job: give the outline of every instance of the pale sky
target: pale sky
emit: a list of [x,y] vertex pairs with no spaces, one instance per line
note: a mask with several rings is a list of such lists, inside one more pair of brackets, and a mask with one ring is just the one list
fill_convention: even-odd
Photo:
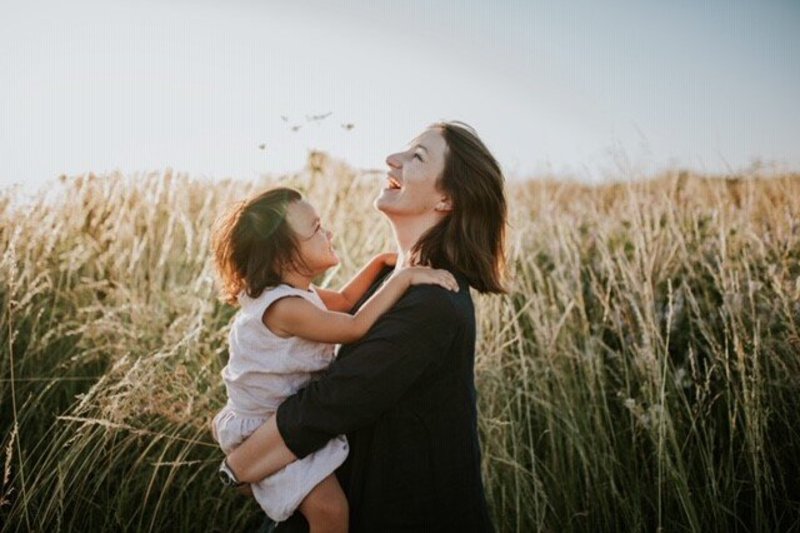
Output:
[[[0,186],[41,184],[58,176],[117,170],[127,173],[172,169],[200,176],[251,179],[261,174],[301,169],[309,149],[322,149],[361,168],[383,168],[386,155],[401,148],[428,124],[441,119],[459,119],[474,125],[511,178],[556,173],[593,181],[625,172],[649,173],[672,166],[716,173],[747,168],[757,159],[777,168],[800,170],[800,1],[769,1],[437,1],[254,1],[34,1],[3,5],[0,24]],[[331,113],[321,121],[308,118]]]

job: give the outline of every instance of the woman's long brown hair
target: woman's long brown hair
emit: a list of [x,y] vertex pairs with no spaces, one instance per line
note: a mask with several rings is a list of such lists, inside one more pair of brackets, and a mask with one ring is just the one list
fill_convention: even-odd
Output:
[[505,270],[505,243],[507,212],[503,174],[496,160],[471,127],[461,122],[442,122],[431,125],[441,131],[448,148],[443,171],[437,182],[437,188],[449,196],[453,208],[444,218],[421,237],[412,250],[413,255],[418,263],[459,271],[467,278],[471,286],[482,293],[505,293],[503,282]]

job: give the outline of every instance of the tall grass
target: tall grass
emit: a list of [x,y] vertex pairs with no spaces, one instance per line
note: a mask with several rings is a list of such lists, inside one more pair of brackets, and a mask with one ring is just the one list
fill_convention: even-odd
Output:
[[[800,528],[800,176],[717,180],[677,173],[646,182],[591,187],[544,181],[511,184],[510,293],[505,297],[477,297],[479,328],[477,372],[484,475],[491,511],[499,531],[772,531]],[[304,172],[251,184],[233,181],[213,183],[174,173],[65,179],[27,203],[7,191],[0,198],[0,420],[3,466],[0,494],[0,529],[5,530],[242,530],[260,523],[260,512],[253,502],[221,489],[214,473],[221,456],[207,431],[209,419],[225,400],[219,373],[226,360],[226,329],[234,310],[217,300],[210,260],[209,229],[225,206],[277,181],[303,188],[334,230],[343,266],[320,282],[338,284],[373,253],[390,248],[389,227],[370,206],[377,179],[313,153]]]

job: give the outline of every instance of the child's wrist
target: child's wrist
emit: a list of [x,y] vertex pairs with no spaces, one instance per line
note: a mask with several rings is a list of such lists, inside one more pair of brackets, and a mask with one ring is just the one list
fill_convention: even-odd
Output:
[[402,287],[407,288],[412,285],[412,274],[409,270],[401,269],[403,270],[398,270],[392,275]]

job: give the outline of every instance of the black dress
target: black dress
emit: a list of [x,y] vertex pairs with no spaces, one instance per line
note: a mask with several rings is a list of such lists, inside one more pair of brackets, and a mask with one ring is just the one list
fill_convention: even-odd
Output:
[[[336,473],[350,504],[350,532],[442,531],[477,532],[492,531],[481,478],[474,375],[475,324],[474,308],[465,277],[457,276],[461,290],[456,293],[434,285],[412,286],[390,311],[383,315],[359,342],[342,346],[336,360],[322,377],[286,400],[277,411],[277,426],[288,447],[301,458],[323,446],[334,435],[347,434],[351,454]],[[304,531],[308,527],[298,511],[293,518],[279,525],[274,531]],[[379,286],[380,280],[372,286],[370,293]]]

